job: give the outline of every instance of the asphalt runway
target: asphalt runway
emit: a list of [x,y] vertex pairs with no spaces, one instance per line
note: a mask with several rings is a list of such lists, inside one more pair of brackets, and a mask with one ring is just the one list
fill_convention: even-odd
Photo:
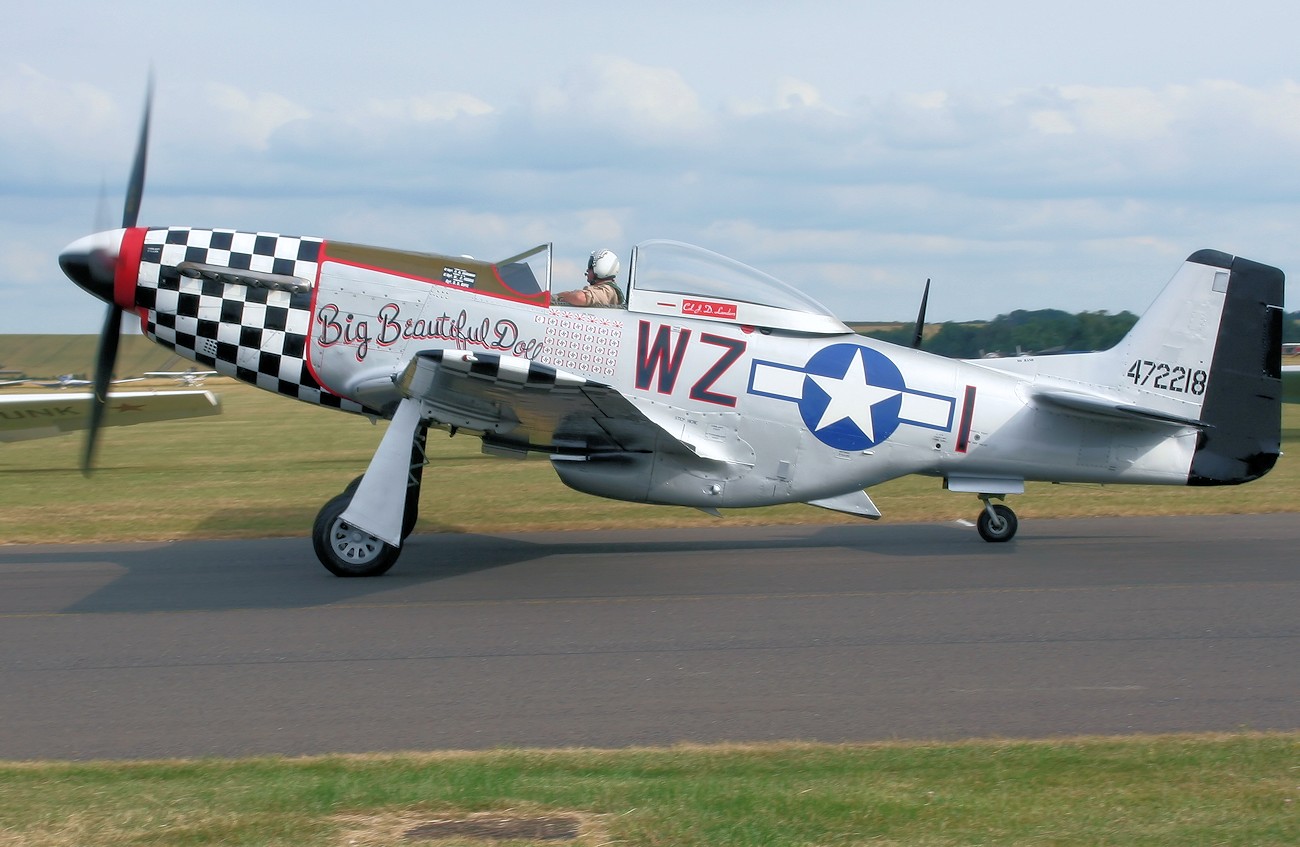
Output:
[[1011,544],[986,545],[971,528],[947,524],[707,529],[678,531],[414,536],[391,574],[373,580],[339,580],[317,565],[308,539],[122,545],[0,547],[0,759],[226,756],[536,746],[619,746],[789,739],[840,741],[1300,729],[1300,518],[1277,515],[1074,521],[1026,520]]

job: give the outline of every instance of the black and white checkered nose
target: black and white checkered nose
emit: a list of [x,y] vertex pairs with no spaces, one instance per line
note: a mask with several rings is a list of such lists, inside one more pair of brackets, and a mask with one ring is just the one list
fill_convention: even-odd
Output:
[[66,276],[79,286],[96,297],[111,305],[114,301],[114,282],[116,274],[116,266],[124,230],[115,230],[92,234],[79,239],[66,247],[59,256],[59,264]]

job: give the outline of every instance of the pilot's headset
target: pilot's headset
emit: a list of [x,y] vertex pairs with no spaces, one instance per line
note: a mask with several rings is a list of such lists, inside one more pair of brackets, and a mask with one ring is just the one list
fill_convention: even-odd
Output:
[[598,280],[614,279],[620,270],[620,263],[618,258],[611,250],[599,250],[592,253],[589,259],[587,269]]

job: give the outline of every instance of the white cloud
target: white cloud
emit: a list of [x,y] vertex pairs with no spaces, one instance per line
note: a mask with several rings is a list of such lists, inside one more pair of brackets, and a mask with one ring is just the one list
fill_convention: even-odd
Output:
[[[0,64],[0,185],[12,190],[20,185],[39,193],[66,186],[72,180],[93,178],[97,184],[101,178],[105,139],[128,135],[129,131],[116,102],[106,91],[91,82],[58,79],[25,64]],[[92,175],[79,165],[94,164],[100,170]],[[121,147],[127,151],[134,142],[124,142]]]
[[1074,134],[1078,132],[1078,127],[1066,110],[1058,109],[1044,109],[1030,112],[1028,116],[1030,126],[1041,133],[1051,135],[1061,135]]
[[[367,39],[370,16],[342,5],[306,20],[267,6],[264,26],[231,39],[230,20],[253,6],[231,0],[221,7],[199,3],[185,25],[155,19],[154,38],[170,44],[208,26],[226,47],[222,62],[161,57],[145,221],[237,226],[496,257],[548,240],[556,243],[557,274],[598,246],[625,252],[634,241],[661,236],[696,242],[818,289],[812,295],[850,317],[910,318],[919,278],[961,280],[936,299],[936,316],[987,317],[1002,307],[1141,308],[1148,295],[1106,284],[1120,262],[1157,288],[1183,254],[1214,246],[1279,265],[1300,264],[1294,229],[1300,198],[1300,91],[1284,23],[1294,7],[1247,0],[1219,30],[1133,11],[1105,57],[1095,47],[1112,32],[1104,8],[1069,14],[1005,0],[935,22],[907,7],[767,7],[674,3],[672,13],[577,4],[525,21],[488,6],[433,13],[423,6],[393,6],[421,25]],[[11,64],[0,63],[0,228],[49,253],[50,285],[62,286],[52,255],[91,223],[102,179],[118,197],[129,165],[144,73],[107,48],[127,36],[113,29],[123,15],[85,7],[81,24],[32,4],[20,12],[50,33],[82,28],[82,38],[23,39],[0,32]],[[41,265],[12,244],[0,253],[0,293],[15,328]],[[289,51],[280,62],[275,39],[290,27],[313,44],[344,37],[352,47],[346,62],[330,51]],[[490,51],[477,39],[428,50],[428,25],[492,34]],[[620,33],[616,55],[590,55],[592,29]],[[100,305],[68,288],[68,302],[87,301],[85,331],[95,331]],[[716,38],[720,21],[736,38]]]
[[287,124],[312,117],[312,111],[280,95],[270,92],[249,94],[230,85],[212,84],[209,88],[209,99],[215,113],[213,120],[206,125],[213,134],[225,134],[243,144],[262,151],[269,149],[272,135]]
[[42,137],[94,137],[95,131],[108,125],[115,114],[114,102],[106,92],[86,82],[68,82],[57,80],[24,63],[4,69],[0,74],[0,117],[7,133],[28,130]]
[[588,134],[602,139],[619,138],[641,145],[691,142],[708,134],[713,120],[702,107],[695,92],[675,69],[639,64],[618,56],[601,56],[570,70],[559,85],[542,86],[535,94],[532,104],[536,119],[548,126],[564,125],[577,134]]
[[1188,90],[1181,86],[1160,90],[1137,88],[1101,88],[1089,86],[1066,86],[1059,89],[1060,96],[1065,103],[1079,132],[1101,140],[1117,142],[1149,142],[1168,136],[1188,94]]
[[829,103],[816,86],[806,81],[791,77],[783,77],[775,81],[774,87],[766,99],[741,99],[729,101],[725,110],[737,115],[756,115],[774,111],[805,110],[814,110],[827,112],[833,114],[841,114],[840,110]]
[[491,105],[473,95],[459,92],[434,92],[405,98],[371,100],[366,106],[366,119],[398,123],[427,123],[448,122],[462,116],[482,116],[496,111]]

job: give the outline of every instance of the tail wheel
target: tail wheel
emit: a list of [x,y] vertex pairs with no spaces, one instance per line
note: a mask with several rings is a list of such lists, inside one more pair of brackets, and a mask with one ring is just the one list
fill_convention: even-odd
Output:
[[986,504],[985,508],[980,514],[977,520],[977,528],[980,535],[986,542],[1002,542],[1009,541],[1015,535],[1018,528],[1018,520],[1013,510],[1004,504]]
[[345,491],[325,504],[318,514],[312,531],[313,545],[319,560],[330,572],[340,577],[367,577],[378,576],[388,571],[399,557],[401,548],[393,546],[343,521],[341,517],[351,500],[352,493]]

